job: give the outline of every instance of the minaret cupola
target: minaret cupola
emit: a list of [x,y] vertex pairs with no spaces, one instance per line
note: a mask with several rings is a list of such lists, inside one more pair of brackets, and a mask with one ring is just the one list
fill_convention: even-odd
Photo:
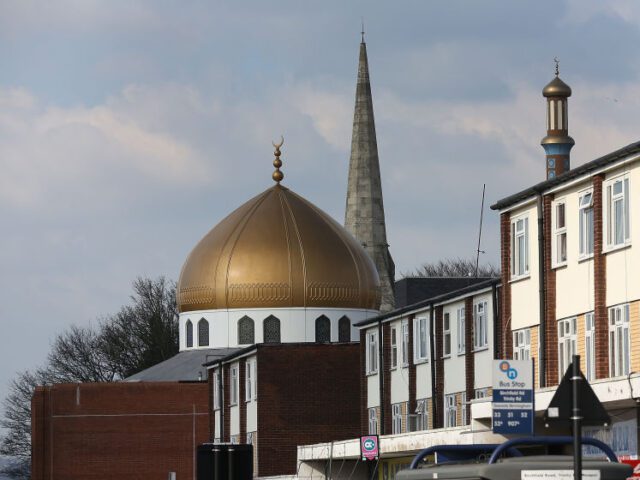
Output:
[[555,78],[544,87],[542,94],[547,100],[547,134],[541,142],[546,154],[546,178],[550,179],[570,170],[570,152],[575,142],[568,134],[568,98],[572,93],[571,88],[559,78],[559,61],[555,59],[556,65]]

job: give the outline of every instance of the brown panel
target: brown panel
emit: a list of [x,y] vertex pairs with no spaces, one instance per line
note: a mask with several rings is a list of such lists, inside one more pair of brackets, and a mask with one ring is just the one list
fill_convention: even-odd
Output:
[[501,323],[498,335],[498,358],[512,358],[512,343],[511,314],[512,310],[511,299],[510,273],[511,259],[511,231],[510,212],[501,213],[500,221],[501,237],[501,277],[502,283],[501,294],[502,300]]
[[545,241],[544,244],[544,264],[545,282],[544,286],[545,304],[545,336],[546,346],[543,358],[539,361],[546,361],[546,386],[553,386],[559,384],[558,359],[558,342],[556,308],[556,272],[552,267],[552,244],[553,240],[552,229],[552,207],[553,195],[546,195],[543,199],[543,232]]
[[593,181],[594,238],[594,308],[595,330],[595,373],[596,379],[606,378],[610,376],[608,356],[609,345],[608,332],[608,317],[606,299],[606,257],[603,252],[604,244],[603,217],[603,175],[595,175]]

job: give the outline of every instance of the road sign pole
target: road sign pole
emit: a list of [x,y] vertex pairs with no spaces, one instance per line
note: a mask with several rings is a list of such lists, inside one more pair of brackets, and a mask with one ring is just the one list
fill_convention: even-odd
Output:
[[574,469],[574,480],[582,480],[582,444],[581,440],[582,430],[582,413],[580,407],[580,401],[579,397],[581,376],[580,373],[580,355],[573,355],[572,370],[572,375],[571,379],[572,383],[572,417],[573,429]]

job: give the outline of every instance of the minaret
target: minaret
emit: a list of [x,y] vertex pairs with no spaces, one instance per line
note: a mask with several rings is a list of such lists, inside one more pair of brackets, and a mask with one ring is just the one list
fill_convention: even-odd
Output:
[[541,142],[546,154],[546,178],[550,179],[570,170],[570,151],[575,142],[568,134],[568,98],[572,93],[571,88],[559,78],[559,69],[558,60],[555,59],[556,65],[555,78],[544,87],[542,94],[547,100],[547,134]]
[[360,49],[355,104],[345,217],[345,227],[362,245],[375,263],[381,281],[381,311],[385,312],[393,309],[395,304],[394,293],[395,266],[388,249],[379,163],[367,55],[363,31]]

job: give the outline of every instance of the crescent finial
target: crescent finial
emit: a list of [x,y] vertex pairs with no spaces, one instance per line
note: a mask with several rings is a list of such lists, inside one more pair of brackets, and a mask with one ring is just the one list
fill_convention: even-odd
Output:
[[284,137],[281,135],[280,143],[276,144],[276,143],[272,141],[272,146],[273,144],[274,148],[279,149],[281,148],[284,142]]

